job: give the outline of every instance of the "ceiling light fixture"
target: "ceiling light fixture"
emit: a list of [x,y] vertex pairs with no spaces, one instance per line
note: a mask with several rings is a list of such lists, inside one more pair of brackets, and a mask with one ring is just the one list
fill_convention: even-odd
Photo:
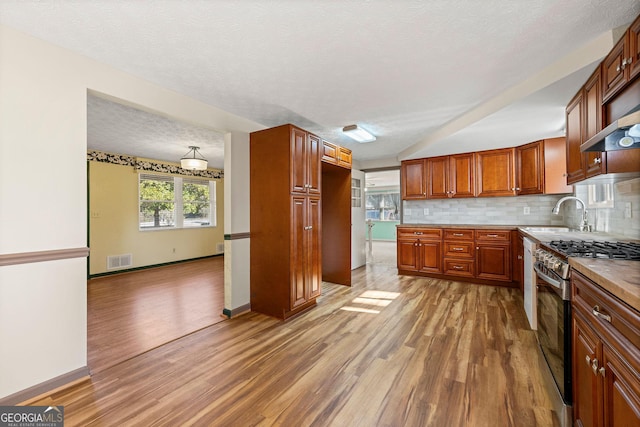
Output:
[[343,129],[344,133],[351,138],[361,143],[371,142],[376,140],[376,137],[367,131],[361,128],[354,124],[354,125],[345,126]]
[[[206,170],[208,165],[207,161],[198,150],[200,148],[196,146],[189,146],[189,150],[181,159],[181,168],[188,170]],[[196,154],[200,156],[200,158],[196,158]],[[192,154],[192,156],[188,155]]]

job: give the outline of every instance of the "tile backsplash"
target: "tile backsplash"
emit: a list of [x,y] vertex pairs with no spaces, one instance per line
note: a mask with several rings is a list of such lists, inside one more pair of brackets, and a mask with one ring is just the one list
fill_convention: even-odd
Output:
[[[545,225],[564,226],[564,220],[562,215],[555,215],[551,212],[556,203],[563,195],[537,195],[533,196],[445,199],[434,200],[404,201],[403,207],[404,211],[403,223],[412,224],[485,224],[508,225]],[[529,213],[525,215],[525,208],[528,208]]]
[[[583,211],[575,201],[564,202],[558,216],[551,213],[557,201],[566,195],[534,195],[529,196],[484,198],[472,198],[408,201],[403,201],[403,224],[473,224],[565,226],[578,229]],[[587,203],[589,223],[597,231],[612,233],[632,239],[640,239],[640,177],[617,182],[609,182],[612,199],[610,206],[604,207],[590,203],[590,186],[604,184],[575,184],[575,195]],[[624,210],[630,205],[630,216]],[[525,214],[526,207],[529,213]]]

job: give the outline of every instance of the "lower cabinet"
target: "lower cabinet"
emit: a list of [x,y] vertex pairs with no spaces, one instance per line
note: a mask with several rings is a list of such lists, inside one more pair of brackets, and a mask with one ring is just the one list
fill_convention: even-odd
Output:
[[511,232],[503,230],[478,230],[476,240],[476,252],[477,272],[476,277],[482,279],[505,281],[512,281],[511,266]]
[[573,319],[572,336],[573,389],[574,399],[573,409],[575,426],[594,427],[607,426],[640,426],[640,351],[638,347],[640,322],[640,313],[604,291],[598,285],[574,270],[572,274]]
[[292,196],[291,251],[291,286],[290,311],[319,296],[321,291],[321,253],[320,236],[321,210],[320,199],[306,196]]
[[464,279],[475,279],[486,282],[507,282],[512,285],[511,230],[466,229],[460,228],[417,228],[399,227],[398,231],[397,250],[397,264],[400,274],[423,273],[429,273],[435,276],[452,276]]
[[442,255],[441,230],[437,229],[404,229],[398,230],[397,251],[397,261],[398,269],[409,272],[436,273],[442,273]]

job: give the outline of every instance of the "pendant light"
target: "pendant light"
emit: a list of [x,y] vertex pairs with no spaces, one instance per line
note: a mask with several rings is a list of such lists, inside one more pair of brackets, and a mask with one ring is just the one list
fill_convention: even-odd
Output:
[[[198,150],[200,148],[196,146],[189,146],[189,150],[181,159],[181,168],[188,170],[206,170],[208,165],[207,161]],[[195,156],[198,154],[199,158]]]

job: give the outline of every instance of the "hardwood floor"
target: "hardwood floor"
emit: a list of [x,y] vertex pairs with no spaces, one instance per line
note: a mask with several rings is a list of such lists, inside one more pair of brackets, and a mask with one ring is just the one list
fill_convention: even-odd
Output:
[[285,323],[263,315],[250,313],[213,325],[93,375],[90,380],[31,404],[38,405],[65,405],[65,426],[185,425],[222,426],[557,426],[535,359],[537,349],[533,332],[528,328],[519,291],[502,287],[480,286],[416,277],[398,276],[394,267],[370,264],[353,272],[353,287],[325,284],[316,308]]
[[222,321],[222,311],[224,307],[224,258],[220,256],[116,275],[106,276],[89,280],[87,293],[88,315],[88,362],[91,372],[95,373],[135,356],[200,329]]

